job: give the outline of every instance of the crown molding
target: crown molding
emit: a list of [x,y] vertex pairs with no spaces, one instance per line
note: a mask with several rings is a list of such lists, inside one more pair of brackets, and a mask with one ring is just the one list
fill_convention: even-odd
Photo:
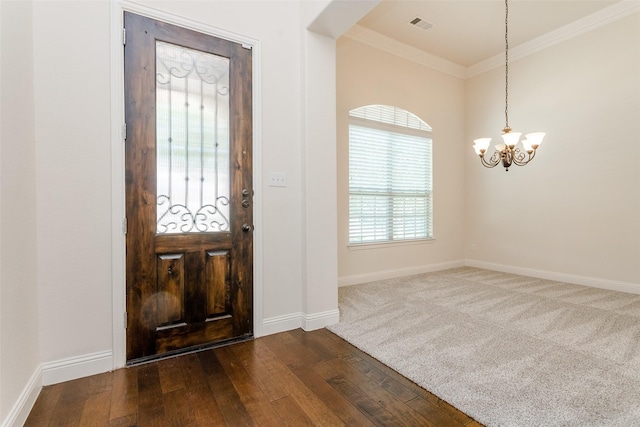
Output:
[[[389,53],[461,79],[467,79],[504,65],[504,54],[499,54],[471,66],[464,67],[363,27],[357,24],[343,35],[346,37]],[[622,0],[599,11],[510,49],[510,62],[518,60],[562,42],[586,33],[640,11],[640,0]]]
[[462,79],[466,78],[466,68],[459,65],[396,40],[364,27],[356,24],[345,33],[343,36],[402,58]]
[[[634,0],[623,0],[592,14],[510,49],[509,50],[509,62],[513,62],[560,43],[571,39],[586,33],[640,11],[640,1]],[[466,69],[466,78],[470,78],[504,65],[504,54],[499,54],[471,66]]]

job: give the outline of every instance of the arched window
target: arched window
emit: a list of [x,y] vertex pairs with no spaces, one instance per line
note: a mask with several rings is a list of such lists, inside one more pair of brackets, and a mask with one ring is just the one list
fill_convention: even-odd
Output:
[[353,244],[425,239],[432,238],[432,148],[431,127],[412,113],[392,106],[370,105],[351,110],[349,121],[349,243]]

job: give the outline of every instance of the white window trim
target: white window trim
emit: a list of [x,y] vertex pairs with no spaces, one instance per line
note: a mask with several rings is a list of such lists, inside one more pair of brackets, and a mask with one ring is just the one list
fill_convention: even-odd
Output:
[[405,246],[413,246],[420,245],[433,244],[436,240],[434,236],[430,238],[412,239],[405,240],[387,241],[380,242],[358,243],[353,243],[346,245],[349,251],[371,250],[378,249],[382,249]]

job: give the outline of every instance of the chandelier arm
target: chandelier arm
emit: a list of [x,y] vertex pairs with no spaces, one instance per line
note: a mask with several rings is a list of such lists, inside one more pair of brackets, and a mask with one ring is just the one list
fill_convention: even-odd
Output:
[[512,151],[512,155],[514,163],[521,163],[526,164],[529,160],[525,161],[525,158],[527,153],[523,151],[518,148],[514,148]]
[[491,164],[500,162],[502,157],[502,152],[495,150],[491,157],[490,157],[489,161]]
[[531,158],[526,159],[528,160],[521,160],[523,161],[516,160],[514,159],[512,163],[518,166],[523,166],[527,164],[531,161]]
[[530,153],[527,152],[528,157],[524,161],[524,151],[523,153],[522,151],[520,156],[514,156],[513,163],[519,166],[523,166],[529,163],[535,157],[536,151],[537,150],[534,150]]
[[484,158],[481,158],[481,162],[483,165],[484,166],[488,168],[492,168],[498,165],[500,163],[499,159],[498,161],[492,163],[488,163]]
[[480,156],[481,162],[484,166],[488,168],[492,168],[496,166],[501,162],[500,153],[497,151],[495,151],[488,161],[485,158],[485,156]]

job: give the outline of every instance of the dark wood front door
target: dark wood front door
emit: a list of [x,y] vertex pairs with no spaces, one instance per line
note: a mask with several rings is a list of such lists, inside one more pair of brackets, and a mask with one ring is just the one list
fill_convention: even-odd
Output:
[[165,354],[251,337],[253,332],[252,218],[252,83],[251,50],[239,44],[129,13],[124,13],[125,29],[126,211],[127,361],[142,361]]

